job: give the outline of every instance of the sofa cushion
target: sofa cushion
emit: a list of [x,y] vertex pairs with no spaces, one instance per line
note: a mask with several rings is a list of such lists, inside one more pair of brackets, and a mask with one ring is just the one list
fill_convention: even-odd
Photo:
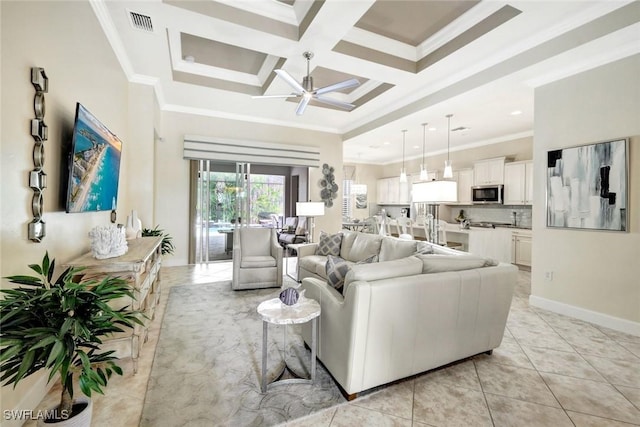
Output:
[[417,241],[413,240],[408,240],[392,237],[383,237],[380,248],[379,259],[380,262],[388,261],[407,257],[413,255],[417,249]]
[[327,256],[326,269],[326,276],[328,284],[332,286],[341,293],[344,283],[345,277],[354,265],[375,263],[378,255],[373,255],[370,257],[357,263],[355,263],[348,261],[336,256],[329,255]]
[[416,255],[423,263],[422,273],[438,273],[448,271],[458,271],[497,265],[499,263],[492,259],[479,257],[471,255],[456,255],[434,254],[429,254],[425,255]]
[[417,275],[422,273],[423,265],[422,261],[414,256],[367,265],[362,265],[356,264],[352,266],[345,279],[345,283],[343,293],[346,293],[349,284],[355,281],[373,281],[393,278],[403,276]]
[[240,268],[252,268],[275,267],[276,265],[276,259],[271,256],[246,256],[241,258]]
[[366,259],[373,255],[378,255],[380,251],[380,247],[382,242],[382,236],[367,233],[355,232],[344,232],[340,253],[340,257],[347,260],[355,262],[361,261]]
[[329,256],[327,255],[339,256],[342,240],[342,233],[331,234],[321,231],[318,244],[316,251],[316,255],[322,255]]
[[234,232],[238,232],[240,235],[240,243],[242,250],[242,256],[243,260],[248,256],[257,256],[269,254],[271,253],[271,235],[274,230],[269,228],[259,228],[241,228]]
[[319,255],[310,255],[310,256],[299,257],[299,267],[304,269],[321,277],[326,279],[326,267],[327,257]]

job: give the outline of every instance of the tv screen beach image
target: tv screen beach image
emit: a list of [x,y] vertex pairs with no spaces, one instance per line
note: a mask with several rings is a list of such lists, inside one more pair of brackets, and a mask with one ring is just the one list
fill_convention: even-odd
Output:
[[72,143],[73,148],[72,163],[69,175],[69,185],[67,201],[67,212],[101,211],[115,209],[117,202],[118,184],[122,142],[101,123],[88,111],[78,103]]

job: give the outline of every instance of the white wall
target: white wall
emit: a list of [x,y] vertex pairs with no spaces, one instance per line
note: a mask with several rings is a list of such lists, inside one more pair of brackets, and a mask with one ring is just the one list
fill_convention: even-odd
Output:
[[[60,264],[90,249],[87,232],[97,225],[107,225],[110,220],[110,212],[66,214],[58,193],[66,188],[66,182],[61,182],[61,171],[67,167],[63,143],[69,139],[74,119],[76,101],[81,102],[123,141],[123,147],[118,204],[118,222],[125,222],[127,211],[144,201],[145,209],[139,209],[141,218],[152,220],[150,210],[152,203],[144,193],[151,177],[145,162],[153,142],[151,121],[151,138],[145,129],[149,121],[144,103],[153,100],[147,89],[130,86],[88,2],[68,1],[1,1],[0,5],[2,62],[1,67],[1,121],[0,154],[1,212],[0,277],[28,273],[27,265],[39,262],[47,250]],[[29,132],[29,120],[34,117],[33,106],[34,89],[30,82],[30,69],[33,65],[45,68],[49,81],[49,92],[45,95],[46,107],[45,121],[49,130],[49,139],[45,143],[45,159],[44,170],[48,178],[48,186],[44,192],[44,218],[48,232],[42,243],[32,243],[27,238],[27,224],[32,218],[30,205],[33,192],[27,185],[27,174],[33,167],[33,140]],[[36,374],[21,383],[15,390],[10,386],[1,388],[2,409],[31,409],[39,403],[45,392],[46,376]],[[3,278],[0,286],[11,286]],[[131,186],[129,182],[139,182],[141,186]],[[137,198],[136,203],[129,202],[132,197]]]
[[[640,116],[640,54],[535,89],[534,185],[533,234],[532,303],[559,311],[570,312],[576,316],[640,334],[640,264],[637,259],[640,251]],[[606,232],[545,228],[546,154],[548,150],[632,136],[629,156],[630,232]],[[545,271],[553,271],[553,281],[545,281]]]
[[[208,117],[169,112],[162,112],[161,131],[162,142],[157,143],[156,157],[155,202],[156,222],[174,238],[175,254],[165,259],[164,265],[185,265],[188,261],[189,245],[189,161],[182,158],[184,134],[192,134],[240,139],[267,141],[278,143],[317,146],[320,150],[320,163],[326,163],[334,167],[340,173],[336,178],[337,183],[342,181],[342,142],[338,135],[290,128]],[[325,216],[315,219],[316,229],[314,240],[316,240],[320,230],[339,231],[341,226],[340,203],[327,210]],[[320,168],[312,168],[310,172],[310,200],[320,202],[320,188],[317,184],[321,178]]]

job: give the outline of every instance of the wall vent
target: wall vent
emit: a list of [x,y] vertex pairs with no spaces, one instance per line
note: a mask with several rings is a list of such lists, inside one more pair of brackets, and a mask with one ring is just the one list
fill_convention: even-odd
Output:
[[131,25],[136,29],[148,32],[153,32],[153,26],[152,21],[150,16],[135,12],[129,10],[129,14]]

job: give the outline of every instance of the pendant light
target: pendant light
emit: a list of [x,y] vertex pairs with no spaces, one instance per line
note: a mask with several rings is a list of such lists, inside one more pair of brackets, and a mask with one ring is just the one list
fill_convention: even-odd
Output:
[[420,178],[419,176],[420,181],[424,181],[428,180],[428,173],[425,161],[425,156],[426,134],[426,127],[429,123],[424,123],[422,124],[423,130],[423,138],[422,157],[422,161],[420,173]]
[[402,130],[403,136],[403,145],[402,166],[399,180],[402,184],[407,182],[407,176],[405,166],[405,152],[406,134],[407,130]]
[[453,114],[449,114],[446,116],[448,120],[448,127],[447,150],[447,159],[445,162],[445,167],[443,175],[443,178],[453,178],[452,168],[450,158],[450,134],[451,128],[450,123],[452,115]]

